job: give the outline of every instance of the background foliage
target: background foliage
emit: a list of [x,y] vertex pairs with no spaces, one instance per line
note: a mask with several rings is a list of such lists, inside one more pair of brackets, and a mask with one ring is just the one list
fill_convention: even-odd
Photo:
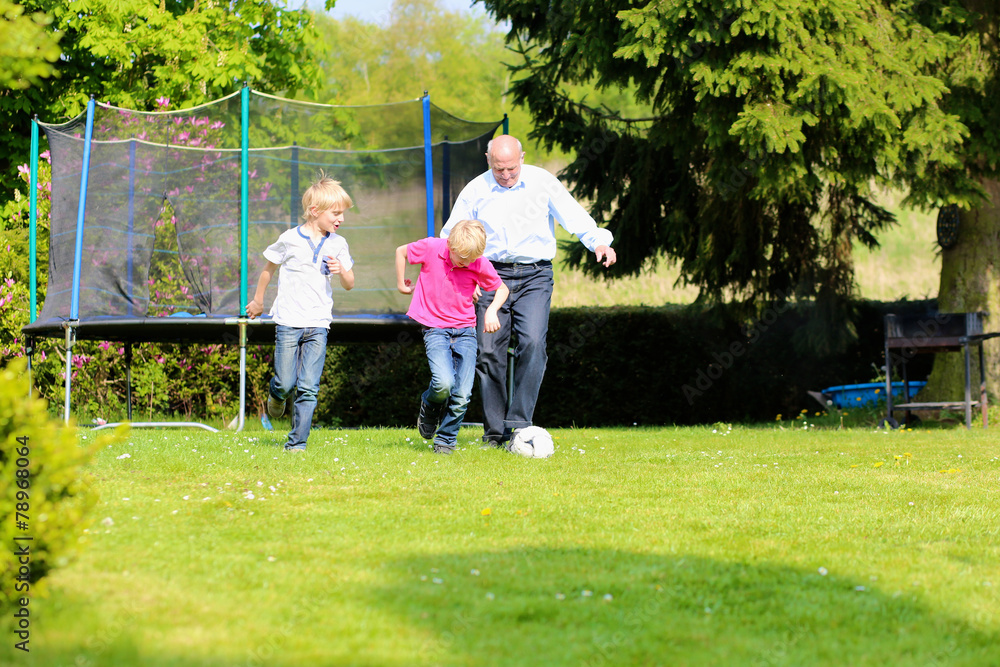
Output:
[[60,34],[49,29],[51,18],[43,13],[25,14],[23,6],[7,0],[0,0],[0,88],[21,89],[37,84],[41,79],[51,76],[55,70],[54,64],[61,54],[58,44]]
[[261,92],[294,92],[314,87],[319,77],[311,50],[317,39],[311,13],[306,9],[293,10],[271,0],[234,0],[230,2],[203,2],[196,0],[25,0],[22,5],[28,13],[42,12],[52,18],[52,28],[60,32],[61,55],[51,79],[16,93],[0,88],[0,197],[10,197],[15,186],[15,167],[28,159],[30,119],[35,115],[45,122],[65,122],[83,111],[89,96],[120,107],[154,111],[157,98],[170,98],[176,108],[189,107],[233,92],[246,81]]
[[[535,139],[575,154],[564,175],[615,233],[619,259],[614,274],[638,273],[661,253],[679,261],[683,279],[700,287],[705,298],[715,301],[774,301],[817,296],[831,301],[853,294],[852,243],[873,247],[893,216],[875,201],[872,185],[891,186],[961,164],[956,155],[970,131],[944,104],[945,83],[935,76],[978,41],[976,35],[923,26],[910,3],[843,0],[803,3],[702,0],[691,3],[559,0],[542,12],[525,0],[484,0],[492,17],[509,23],[508,44],[521,56],[512,90],[516,102],[527,106],[536,122]],[[651,112],[640,118],[578,98],[571,88],[589,80],[602,90],[628,89]],[[955,26],[970,15],[952,2],[920,3],[923,11]],[[583,248],[568,247],[573,262],[585,266]],[[937,201],[948,188],[927,189],[924,201]]]

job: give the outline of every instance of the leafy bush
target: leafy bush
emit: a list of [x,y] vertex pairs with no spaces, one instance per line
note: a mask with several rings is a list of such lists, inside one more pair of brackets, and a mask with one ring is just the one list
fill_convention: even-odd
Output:
[[49,416],[44,399],[29,398],[24,360],[16,360],[0,372],[0,544],[0,609],[12,606],[21,598],[37,594],[39,584],[53,569],[66,563],[72,554],[79,533],[85,525],[87,512],[96,500],[85,466],[96,450],[122,437],[124,429],[89,440],[89,444],[82,446],[78,443],[76,430]]
[[[807,392],[835,385],[868,381],[874,364],[883,364],[883,314],[925,310],[928,302],[877,303],[856,303],[851,322],[857,336],[837,350],[819,351],[813,343],[810,328],[819,317],[810,305],[767,310],[753,321],[740,320],[724,307],[707,308],[699,306],[580,308],[552,310],[549,324],[547,369],[534,416],[536,423],[549,427],[673,424],[709,424],[717,422],[761,422],[820,408]],[[418,332],[388,344],[330,347],[316,413],[317,422],[372,426],[412,426],[429,373]],[[917,379],[930,370],[931,355],[922,355],[910,363],[910,378]],[[478,386],[465,420],[473,422],[482,420]]]
[[[319,392],[315,419],[318,423],[328,425],[348,425],[415,426],[421,393],[427,388],[430,375],[421,334],[415,327],[412,333],[403,333],[394,341],[386,343],[329,347]],[[474,408],[479,409],[479,400],[474,398],[467,420],[474,420]]]

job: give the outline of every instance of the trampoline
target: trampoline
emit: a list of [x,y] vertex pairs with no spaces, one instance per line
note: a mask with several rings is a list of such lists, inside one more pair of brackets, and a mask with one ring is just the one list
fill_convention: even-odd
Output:
[[[261,252],[285,230],[299,224],[301,193],[321,170],[340,181],[356,203],[340,233],[348,240],[356,268],[356,287],[349,292],[335,288],[329,343],[383,342],[414,331],[417,325],[404,314],[409,300],[395,289],[394,250],[398,245],[437,234],[462,186],[484,170],[486,144],[507,121],[473,122],[460,119],[431,104],[429,95],[396,104],[369,106],[322,105],[275,97],[244,88],[222,99],[189,109],[154,112],[128,110],[89,100],[85,114],[62,125],[31,122],[30,279],[30,323],[23,328],[31,353],[33,337],[63,338],[66,355],[64,420],[71,419],[71,353],[77,340],[117,341],[125,344],[126,386],[131,394],[131,349],[135,343],[226,343],[240,346],[238,431],[245,421],[246,345],[274,343],[274,325],[267,317],[249,320],[245,315],[249,293],[265,263]],[[52,170],[48,284],[41,314],[36,314],[36,201],[40,129],[48,140]],[[217,430],[195,422],[132,422],[134,426],[193,426]],[[273,280],[265,297],[264,313],[270,309],[278,282]],[[131,396],[125,401],[131,422]]]

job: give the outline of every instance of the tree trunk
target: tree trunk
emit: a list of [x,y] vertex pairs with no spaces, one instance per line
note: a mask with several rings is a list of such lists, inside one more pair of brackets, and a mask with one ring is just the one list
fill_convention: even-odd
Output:
[[[990,199],[976,210],[961,211],[957,242],[952,248],[942,251],[941,279],[938,297],[938,307],[941,312],[960,312],[987,311],[989,315],[984,324],[984,331],[1000,331],[1000,181],[985,179],[982,183]],[[942,401],[961,400],[964,395],[964,359],[960,351],[937,354],[927,385],[921,395],[921,400]],[[1000,389],[1000,339],[991,339],[984,346],[987,386],[992,404]],[[979,399],[979,378],[978,356],[973,352],[971,369],[973,400]]]

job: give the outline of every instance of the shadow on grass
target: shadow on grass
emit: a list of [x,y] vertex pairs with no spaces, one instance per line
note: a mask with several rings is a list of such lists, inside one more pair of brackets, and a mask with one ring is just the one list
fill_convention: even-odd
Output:
[[[991,627],[992,617],[956,619],[933,612],[909,594],[882,590],[877,583],[764,564],[729,563],[698,557],[667,557],[608,550],[519,549],[510,551],[435,555],[388,562],[378,569],[377,584],[358,588],[354,599],[333,601],[329,591],[307,580],[287,598],[302,603],[283,625],[262,636],[224,638],[220,643],[247,647],[240,654],[218,658],[210,642],[166,650],[135,644],[141,633],[141,619],[122,616],[92,632],[82,647],[32,646],[32,660],[15,664],[88,667],[262,665],[613,665],[993,665],[999,633],[977,629]],[[357,628],[361,615],[373,615],[407,637],[389,650]],[[11,657],[9,640],[0,657]]]
[[[939,616],[904,594],[879,590],[877,582],[858,582],[834,576],[762,564],[730,563],[695,557],[662,558],[620,551],[529,550],[415,559],[396,564],[403,576],[402,582],[370,592],[373,604],[392,609],[428,630],[430,638],[421,648],[420,662],[435,664],[489,657],[501,663],[603,665],[637,664],[816,665],[891,665],[990,664],[999,635],[977,631],[968,622]],[[989,619],[972,619],[975,626],[988,626]]]

